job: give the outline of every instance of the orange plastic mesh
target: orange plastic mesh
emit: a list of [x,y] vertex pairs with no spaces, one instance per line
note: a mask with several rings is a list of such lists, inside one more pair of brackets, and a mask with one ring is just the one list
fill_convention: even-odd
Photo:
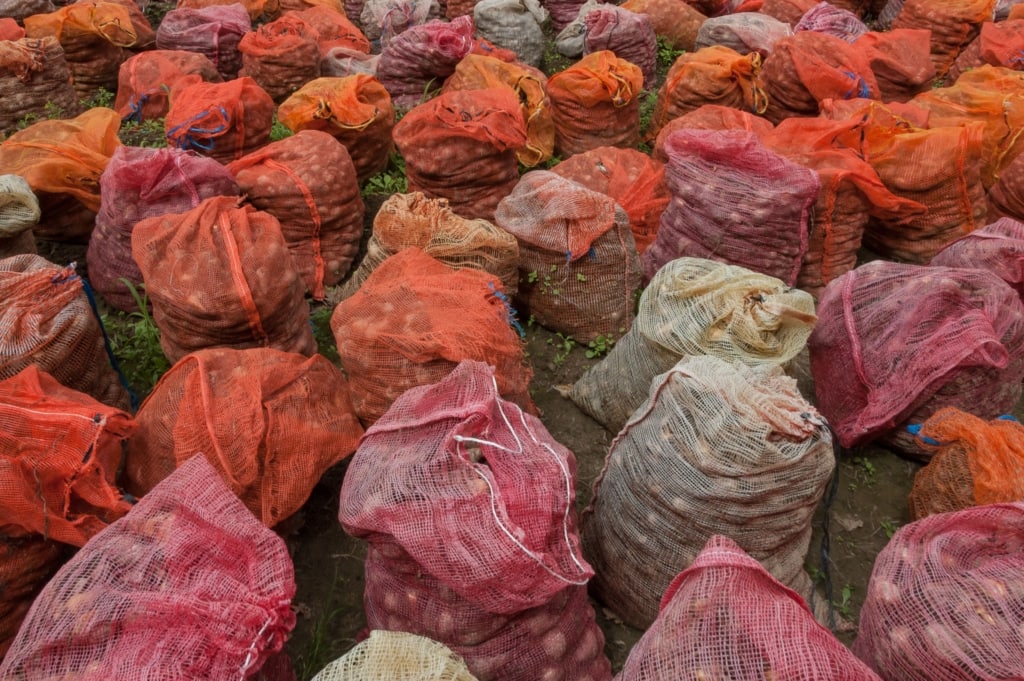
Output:
[[705,104],[694,110],[673,119],[657,133],[652,154],[653,158],[664,163],[668,161],[668,156],[665,150],[665,142],[671,133],[680,129],[730,130],[746,130],[761,136],[773,129],[773,124],[766,119],[732,107],[713,104]]
[[353,296],[337,305],[330,321],[342,367],[348,376],[355,411],[366,426],[380,418],[400,395],[411,387],[437,383],[466,358],[492,364],[500,394],[532,412],[534,408],[527,389],[532,372],[524,360],[522,343],[510,324],[509,310],[497,277],[471,268],[454,270],[415,248],[407,248],[383,261]]
[[931,0],[906,0],[901,10],[892,23],[892,29],[906,28],[927,29],[931,31],[931,54],[937,77],[944,77],[960,52],[965,47],[977,36],[983,23],[992,19],[997,0],[946,0],[937,3]]
[[276,102],[281,102],[299,88],[319,75],[320,51],[318,43],[319,35],[315,28],[301,18],[289,13],[272,22],[264,24],[243,36],[239,44],[243,65],[240,75],[252,77],[271,97]]
[[818,4],[817,0],[764,0],[760,12],[784,22],[791,26],[795,26],[806,12]]
[[930,88],[935,80],[935,69],[930,52],[930,34],[927,30],[913,29],[896,29],[888,31],[872,31],[864,34],[853,43],[854,49],[863,52],[878,84],[880,98],[886,102],[904,102],[917,94]]
[[664,39],[669,47],[679,50],[693,51],[699,28],[708,17],[683,0],[628,0],[619,6],[624,9],[637,13],[647,15],[657,36]]
[[1006,20],[1011,20],[1024,19],[1024,4],[1014,4],[1010,9]]
[[213,63],[205,56],[195,52],[154,50],[140,53],[121,64],[114,108],[121,117],[139,121],[164,118],[169,110],[169,92],[175,88],[199,82],[221,82],[222,78]]
[[1024,153],[1007,166],[996,183],[990,190],[988,196],[988,204],[989,208],[988,217],[989,221],[993,221],[1001,217],[1012,217],[1018,220],[1024,220]]
[[322,55],[326,54],[330,49],[338,47],[365,53],[369,53],[371,49],[370,42],[360,29],[347,18],[339,4],[335,2],[331,6],[321,5],[313,5],[301,10],[291,10],[290,14],[301,19],[314,28],[318,35],[317,42]]
[[269,142],[274,113],[274,101],[252,78],[241,77],[224,83],[198,83],[183,87],[171,93],[171,107],[165,119],[165,130],[169,144],[185,149],[191,149],[224,163],[240,158]]
[[987,22],[982,25],[980,33],[959,55],[947,75],[947,83],[954,83],[960,75],[976,67],[986,64],[1020,70],[1024,70],[1024,56],[1021,51],[1024,44],[1024,20],[1016,19],[996,23]]
[[178,0],[177,4],[177,8],[201,9],[206,7],[226,5],[240,4],[245,8],[249,15],[250,19],[254,21],[264,14],[273,15],[279,12],[280,4],[279,0]]
[[47,538],[81,547],[90,538],[129,510],[130,506],[115,486],[115,478],[122,459],[122,441],[133,432],[135,425],[128,413],[100,403],[84,394],[64,386],[32,364],[11,378],[0,381],[0,496],[0,532],[8,536],[42,535]]
[[132,231],[132,252],[142,274],[155,321],[161,332],[160,344],[171,363],[188,353],[209,347],[226,346],[237,348],[266,347],[309,355],[316,352],[302,280],[293,264],[277,218],[248,206],[239,207],[236,197],[211,197],[189,212],[144,219]]
[[24,28],[19,25],[16,20],[10,17],[0,18],[0,40],[7,41],[14,41],[25,37],[25,33]]
[[340,0],[280,0],[279,4],[281,13],[292,11],[302,11],[310,8],[317,7],[344,14],[344,7]]
[[349,152],[360,183],[387,168],[392,148],[392,133],[395,123],[395,115],[390,94],[373,75],[357,74],[340,78],[326,77],[310,81],[286,99],[278,108],[277,115],[280,122],[292,131],[319,130],[330,134],[339,140]]
[[62,563],[65,551],[59,543],[32,536],[21,538],[0,537],[0,603],[0,660],[5,655],[20,627],[33,601]]

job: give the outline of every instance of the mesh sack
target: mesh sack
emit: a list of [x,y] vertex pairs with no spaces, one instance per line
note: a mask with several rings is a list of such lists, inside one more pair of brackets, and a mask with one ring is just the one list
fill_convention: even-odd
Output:
[[577,19],[588,0],[543,0],[542,4],[549,14],[552,28],[556,31],[560,32]]
[[930,264],[943,267],[976,268],[994,273],[1024,297],[1024,223],[1008,218],[1003,218],[973,232],[948,245],[931,260]]
[[1011,19],[1011,15],[1015,9],[1017,14],[1024,14],[1020,10],[1024,8],[1016,7],[1021,4],[1021,0],[997,0],[993,15],[993,22],[1000,22]]
[[235,177],[249,204],[276,217],[290,252],[293,265],[314,299],[322,301],[326,294],[325,287],[336,285],[349,270],[358,251],[363,232],[364,204],[353,164],[344,146],[329,134],[314,130],[305,130],[266,146],[230,164],[227,168]]
[[137,224],[131,235],[133,256],[142,272],[155,323],[160,330],[160,346],[173,364],[192,351],[218,346],[237,348],[264,347],[310,355],[316,352],[302,280],[295,270],[277,218],[248,206],[238,207],[239,199],[232,197],[211,197],[188,212],[145,219]]
[[764,0],[759,12],[783,22],[791,26],[795,26],[805,13],[818,4],[818,0]]
[[602,7],[605,3],[594,0],[588,0],[579,7],[578,13],[574,19],[558,32],[555,38],[555,48],[559,54],[576,60],[583,55],[586,30],[585,17],[592,11]]
[[888,0],[834,0],[830,3],[835,7],[847,10],[864,19],[869,19],[874,18],[876,22],[878,16]]
[[931,30],[931,54],[937,77],[944,77],[960,52],[965,47],[978,35],[981,25],[992,18],[997,0],[949,0],[938,3],[928,0],[906,0],[892,22],[891,29],[905,28],[926,29]]
[[41,214],[39,203],[29,184],[24,177],[14,174],[0,175],[0,238],[9,238],[30,230],[39,221]]
[[372,630],[368,637],[343,656],[330,663],[314,677],[313,681],[427,681],[478,681],[467,668],[463,659],[444,645],[426,637],[395,631]]
[[652,152],[653,158],[664,163],[668,163],[668,156],[665,150],[665,144],[669,136],[678,129],[723,130],[744,130],[755,133],[760,138],[773,129],[773,124],[762,117],[731,107],[712,104],[705,104],[696,109],[671,120],[668,124],[661,128],[657,134]]
[[368,0],[363,4],[360,16],[360,22],[366,37],[371,41],[379,41],[383,47],[395,36],[413,26],[421,25],[432,19],[440,19],[440,6],[436,0]]
[[472,16],[473,9],[478,0],[448,0],[444,5],[444,16],[451,21],[464,16]]
[[515,52],[519,60],[531,66],[539,67],[545,50],[546,42],[542,26],[548,18],[548,11],[543,8],[538,0],[480,0],[473,7],[473,22],[476,28],[475,34],[502,48]]
[[653,89],[656,80],[657,58],[657,36],[647,15],[638,13],[610,4],[605,4],[586,14],[584,22],[586,29],[584,43],[584,55],[606,50],[612,52],[618,57],[639,67],[643,76],[643,81],[648,89]]
[[0,660],[5,655],[33,601],[62,563],[65,551],[59,543],[38,537],[31,536],[23,538],[0,537],[0,597]]
[[138,428],[128,441],[123,474],[125,488],[137,497],[148,493],[197,452],[202,452],[235,494],[269,528],[298,512],[325,471],[354,452],[363,430],[352,409],[347,383],[340,370],[319,354],[311,357],[264,348],[241,350],[217,348],[189,354],[163,375],[137,413]]
[[336,340],[341,365],[349,379],[354,409],[365,425],[377,421],[406,390],[442,380],[464,359],[483,361],[493,365],[501,394],[530,410],[533,406],[527,390],[532,371],[525,365],[521,341],[509,323],[509,310],[497,277],[471,268],[454,270],[412,246],[396,253],[378,266],[354,295],[338,304],[331,318],[331,329]]
[[630,652],[617,681],[670,681],[681,678],[712,679],[829,679],[835,681],[879,681],[878,677],[816,621],[799,594],[784,586],[728,537],[712,536],[690,566],[672,581],[662,598],[656,621]]
[[[15,19],[5,16],[0,18],[0,39],[5,40],[18,40],[25,37],[25,33],[24,29]],[[53,7],[51,3],[45,11],[53,11]],[[0,1],[0,12],[2,12],[4,3]]]
[[636,292],[640,285],[640,265],[627,214],[611,197],[583,186],[550,171],[534,170],[524,175],[512,193],[500,203],[495,214],[495,224],[513,234],[519,243],[520,255],[519,261],[520,281],[516,302],[522,314],[534,317],[538,324],[585,343],[599,338],[614,339],[626,332],[632,323]]
[[171,107],[165,119],[165,133],[170,144],[179,148],[193,150],[224,163],[237,159],[268,143],[274,115],[274,101],[251,77],[240,77],[223,83],[199,83],[186,86],[172,93]]
[[641,254],[653,241],[657,232],[661,215],[671,198],[666,181],[664,164],[636,150],[613,147],[601,147],[574,156],[557,164],[551,169],[554,173],[592,190],[610,196],[627,214],[637,250]]
[[339,6],[314,5],[304,9],[288,11],[288,15],[301,19],[311,26],[317,34],[317,43],[322,57],[324,53],[333,48],[338,47],[357,50],[369,54],[371,47],[370,40],[353,22],[349,21]]
[[987,22],[982,24],[979,35],[960,53],[947,75],[947,82],[954,83],[960,75],[971,69],[986,64],[1018,70],[1024,70],[1024,57],[1021,53],[1021,47],[1024,43],[1024,20],[1003,21],[999,23]]
[[990,681],[1019,677],[1024,647],[1019,633],[1024,614],[1021,592],[1021,564],[1024,557],[1024,503],[991,505],[932,516],[901,527],[876,559],[860,616],[859,633],[852,651],[885,679],[908,681],[951,681],[968,678]]
[[635,148],[640,140],[639,96],[643,85],[643,75],[639,67],[616,57],[611,51],[601,51],[587,55],[576,63],[550,77],[547,86],[555,129],[555,150],[563,158],[603,146]]
[[116,150],[100,179],[101,200],[95,228],[90,239],[86,255],[90,283],[110,305],[128,312],[137,310],[138,306],[130,290],[120,279],[127,279],[137,290],[143,282],[142,274],[132,255],[131,234],[136,224],[143,219],[186,212],[198,206],[201,201],[213,196],[237,196],[241,191],[229,171],[216,161],[177,149],[156,149],[122,146]]
[[239,3],[246,11],[252,22],[262,18],[266,19],[279,13],[280,7],[280,0],[177,0],[177,9],[207,9],[213,7],[229,7]]
[[144,498],[123,518],[95,537],[58,571],[36,600],[0,669],[4,678],[72,678],[87,681],[115,678],[130,681],[152,678],[204,680],[239,679],[254,675],[268,656],[281,649],[296,620],[290,604],[295,593],[294,570],[284,540],[262,526],[221,481],[203,457],[197,456]]
[[53,4],[50,0],[2,0],[0,3],[0,17],[9,18],[20,21],[32,15],[48,13],[56,10]]
[[646,15],[657,37],[662,39],[669,48],[677,50],[693,51],[700,30],[707,18],[695,8],[688,4],[683,0],[627,0],[619,6],[625,10]]
[[742,13],[711,18],[701,24],[693,49],[699,50],[717,45],[731,49],[741,55],[757,52],[762,58],[768,56],[779,39],[792,35],[793,31],[789,24],[764,14],[746,12]]
[[244,35],[239,44],[243,65],[239,75],[251,77],[276,102],[280,103],[300,87],[319,76],[320,50],[318,43],[319,34],[311,25],[293,14],[287,14],[278,19]]
[[198,82],[221,82],[222,78],[213,63],[205,56],[196,52],[155,50],[139,53],[122,63],[119,70],[117,93],[113,107],[123,119],[140,121],[164,118],[169,110],[169,92],[177,87]]
[[493,220],[496,206],[520,181],[515,152],[526,145],[526,128],[516,93],[508,88],[490,88],[476,91],[449,91],[411,110],[394,128],[393,139],[404,160],[409,191],[422,191],[427,197],[448,199],[452,211],[463,217]]
[[638,312],[632,327],[601,361],[588,369],[572,388],[571,398],[581,409],[614,433],[618,433],[647,397],[652,378],[668,371],[685,355],[711,355],[727,361],[752,366],[786,364],[803,349],[815,323],[814,300],[808,293],[788,288],[779,280],[738,267],[700,259],[682,258],[670,262],[658,271],[640,297]]
[[476,54],[469,54],[459,62],[453,74],[445,81],[442,91],[487,89],[495,87],[511,89],[520,100],[520,109],[526,125],[526,144],[516,152],[518,161],[528,167],[533,167],[552,158],[555,133],[549,100],[546,92],[547,76],[542,72],[525,64],[505,62],[497,58]]
[[930,56],[930,34],[927,30],[911,29],[897,29],[883,32],[871,31],[860,36],[853,44],[855,49],[863,52],[876,79],[881,100],[887,102],[905,102],[917,94],[930,89],[935,79],[935,68]]
[[5,537],[42,535],[46,539],[81,547],[103,528],[129,511],[130,505],[115,486],[115,479],[122,457],[122,442],[136,427],[128,413],[100,403],[80,392],[63,386],[35,365],[30,365],[14,376],[0,381],[0,484],[3,502],[0,506],[0,531]]
[[376,268],[389,257],[404,249],[414,247],[454,269],[466,267],[490,273],[500,280],[505,295],[511,298],[516,295],[518,284],[519,246],[514,236],[483,219],[468,220],[452,212],[446,199],[429,199],[420,192],[392,194],[380,207],[374,218],[373,231],[367,244],[366,253],[358,267],[346,281],[338,294],[338,299],[345,299],[354,294]]
[[374,76],[361,74],[338,78],[324,77],[310,81],[286,99],[278,108],[277,117],[283,125],[294,132],[305,130],[323,131],[335,137],[347,150],[355,169],[357,180],[361,182],[386,169],[393,146],[391,137],[395,122],[395,113],[389,93]]
[[649,279],[666,263],[678,257],[708,258],[737,265],[781,279],[791,286],[795,285],[808,247],[809,212],[820,190],[820,181],[815,171],[788,160],[764,146],[753,132],[737,130],[720,131],[684,129],[673,133],[664,143],[668,159],[666,178],[672,198],[662,215],[657,237],[641,258],[645,276]]
[[225,81],[236,78],[242,65],[242,58],[238,45],[242,37],[252,29],[248,13],[238,2],[224,6],[217,5],[199,9],[184,8],[172,10],[165,15],[156,32],[156,46],[162,50],[183,50],[201,53],[213,63]]
[[66,115],[75,115],[79,110],[78,97],[71,83],[71,75],[61,46],[54,37],[47,37],[40,39],[0,40],[0,132],[8,133],[16,130],[19,121],[31,115],[41,118],[46,117],[49,107],[57,107]]
[[1024,363],[1024,309],[1016,292],[994,274],[983,270],[928,267],[877,261],[867,263],[831,282],[821,297],[818,308],[819,322],[809,340],[810,360],[818,406],[846,448],[884,437],[887,444],[909,455],[927,458],[901,424],[922,422],[943,406],[967,408],[980,418],[991,419],[1010,410],[1020,397]]
[[806,12],[794,27],[794,32],[805,31],[814,31],[831,35],[851,43],[869,30],[857,14],[849,10],[837,7],[823,0]]
[[11,257],[0,261],[0,300],[5,302],[0,308],[0,378],[10,378],[31,364],[50,374],[68,388],[88,394],[100,402],[125,410],[129,409],[129,398],[108,361],[100,328],[83,288],[83,281],[75,274],[73,266],[62,268],[36,255],[26,254]]
[[1024,153],[1009,164],[989,191],[987,196],[988,216],[989,220],[996,220],[1001,217],[1011,217],[1020,221],[1024,221]]
[[322,77],[342,77],[365,74],[376,77],[377,68],[380,58],[379,54],[366,54],[362,52],[345,48],[337,47],[332,48],[322,55],[320,72]]
[[876,18],[876,27],[880,30],[891,30],[893,22],[903,9],[905,0],[888,0],[882,2],[882,6]]
[[448,23],[433,19],[422,25],[412,27],[397,36],[382,49],[377,69],[378,78],[389,92],[396,107],[410,109],[418,104],[427,96],[430,89],[435,88],[454,72],[456,65],[472,49],[474,29],[472,18],[468,16],[461,16]]

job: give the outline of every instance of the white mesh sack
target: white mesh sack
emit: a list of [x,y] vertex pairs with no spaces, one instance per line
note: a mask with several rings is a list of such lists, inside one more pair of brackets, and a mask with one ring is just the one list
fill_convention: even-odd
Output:
[[461,657],[442,644],[422,636],[401,632],[373,630],[367,639],[358,644],[344,656],[332,662],[315,676],[312,681],[476,681]]
[[30,229],[39,222],[41,211],[37,198],[25,178],[19,175],[7,174],[0,176],[0,239],[12,238]]

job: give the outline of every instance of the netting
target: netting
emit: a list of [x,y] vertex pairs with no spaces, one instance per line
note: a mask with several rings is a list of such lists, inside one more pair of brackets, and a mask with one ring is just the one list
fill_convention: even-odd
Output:
[[38,537],[12,538],[0,536],[0,578],[2,598],[0,605],[0,660],[5,655],[33,601],[63,562],[65,551],[59,543]]
[[793,31],[789,24],[764,14],[747,12],[711,18],[701,24],[694,46],[695,51],[717,45],[729,48],[741,54],[756,52],[763,58],[770,54],[775,43],[781,38],[792,35]]
[[266,347],[309,355],[316,352],[302,280],[295,270],[277,218],[248,206],[239,207],[236,197],[211,197],[188,212],[144,219],[132,230],[132,254],[141,271],[165,355],[173,363],[190,352],[214,346],[227,346],[235,348]]
[[828,2],[824,1],[818,3],[804,14],[794,27],[794,32],[805,31],[814,31],[831,35],[851,43],[869,30],[858,15],[846,9],[835,6]]
[[616,438],[594,486],[594,499],[582,516],[584,553],[595,569],[590,591],[632,626],[643,629],[654,623],[662,595],[678,572],[688,566],[713,534],[731,537],[782,582],[809,599],[814,586],[802,567],[811,537],[813,515],[835,466],[828,424],[799,393],[795,379],[787,377],[779,366],[749,367],[710,356],[683,357],[671,370],[652,379],[647,400],[639,407]]
[[362,52],[345,48],[332,48],[322,55],[320,72],[323,77],[335,77],[339,78],[348,76],[365,74],[376,77],[377,65],[380,58],[379,54],[366,54]]
[[358,251],[363,232],[364,203],[360,193],[356,170],[346,148],[330,134],[314,130],[305,130],[270,144],[230,164],[227,169],[233,174],[249,204],[278,218],[295,269],[314,299],[323,300],[327,287],[336,285],[349,270]]
[[859,634],[852,651],[884,678],[905,681],[952,681],[966,677],[987,681],[1010,679],[1020,675],[1020,662],[1024,654],[1020,630],[1024,615],[1020,579],[1022,558],[1024,554],[1024,503],[993,505],[931,516],[900,528],[875,561],[867,596],[861,611]]
[[484,38],[499,47],[513,51],[517,56],[519,61],[534,67],[540,67],[546,45],[546,39],[541,26],[548,20],[548,13],[538,0],[480,0],[473,7],[473,22],[476,28],[475,35]]
[[177,0],[177,9],[205,9],[213,7],[223,7],[238,4],[246,11],[251,21],[256,21],[262,17],[267,18],[278,13],[280,8],[280,0]]
[[224,6],[216,5],[199,9],[181,8],[172,10],[165,15],[156,32],[156,46],[162,50],[183,50],[201,53],[212,61],[224,80],[235,79],[242,65],[242,57],[237,47],[243,35],[251,30],[251,21],[244,7],[238,2]]
[[318,43],[319,34],[311,25],[294,14],[289,13],[244,35],[239,43],[239,50],[242,55],[242,68],[239,75],[251,77],[278,104],[303,85],[319,76],[320,49]]
[[463,659],[444,645],[426,637],[395,631],[373,630],[365,640],[358,644],[342,657],[330,663],[314,677],[312,681],[478,681],[467,668]]
[[1024,153],[1007,166],[989,192],[987,196],[988,218],[994,220],[1004,216],[1012,217],[1017,220],[1024,221]]
[[673,49],[690,51],[694,50],[699,31],[707,18],[695,8],[683,0],[627,0],[619,6],[623,9],[639,14],[646,14],[657,37],[664,39],[666,45]]
[[854,48],[863,52],[878,84],[880,99],[885,102],[905,102],[917,94],[930,89],[935,80],[935,68],[930,55],[930,34],[927,30],[915,29],[896,29],[889,31],[874,31],[863,34],[853,44]]
[[455,69],[460,60],[472,50],[474,27],[471,16],[460,16],[447,23],[434,19],[422,25],[411,27],[394,38],[382,49],[376,75],[390,94],[396,107],[411,109],[429,96],[429,91],[438,87]]
[[127,681],[142,681],[156,675],[207,681],[244,678],[255,674],[268,656],[281,649],[297,617],[289,606],[295,593],[294,570],[284,541],[260,524],[222,482],[203,457],[197,456],[143,499],[123,518],[96,536],[59,571],[36,600],[0,668],[4,678],[72,678],[87,681],[115,678]]
[[586,28],[584,43],[584,55],[605,50],[612,52],[618,57],[639,67],[643,76],[643,84],[649,89],[653,89],[656,83],[657,55],[657,37],[651,22],[646,14],[639,13],[610,4],[603,4],[586,15],[584,22]]
[[0,260],[2,260],[16,255],[37,253],[37,249],[35,239],[31,230],[27,230],[16,236],[6,238],[0,236]]
[[387,44],[394,37],[412,26],[421,25],[432,19],[440,19],[441,12],[439,3],[435,0],[369,0],[363,4],[360,15],[360,24],[367,38],[372,42],[379,41],[382,46]]
[[316,31],[316,41],[322,57],[329,49],[338,48],[352,49],[365,53],[369,53],[371,49],[371,43],[363,31],[346,17],[338,3],[326,3],[324,4],[314,4],[303,9],[287,11],[289,14],[304,21]]
[[586,31],[585,19],[588,13],[601,7],[604,3],[594,0],[587,0],[579,8],[576,17],[559,31],[555,38],[555,48],[559,54],[569,58],[578,59],[583,54]]
[[140,122],[164,118],[169,110],[169,93],[175,88],[198,82],[221,82],[222,78],[213,63],[201,53],[182,51],[151,50],[137,54],[121,64],[118,79],[117,92],[113,107],[122,118]]
[[1024,61],[1021,54],[1021,46],[1024,42],[1024,19],[996,23],[988,22],[982,24],[979,35],[960,53],[947,75],[947,82],[954,83],[960,75],[972,69],[985,64],[1019,70],[1024,69]]
[[243,77],[222,83],[199,83],[184,87],[173,93],[171,107],[165,119],[165,132],[170,145],[191,150],[225,163],[235,160],[268,143],[274,115],[274,101],[252,78]]
[[680,129],[725,130],[744,130],[753,132],[760,137],[772,130],[774,125],[762,117],[731,107],[712,104],[705,104],[697,109],[673,119],[659,131],[655,139],[652,158],[666,163],[669,157],[665,151],[665,143],[670,134]]
[[948,0],[938,3],[927,0],[906,0],[892,22],[891,29],[912,28],[927,29],[931,31],[931,54],[937,77],[941,78],[945,75],[962,49],[968,45],[978,34],[981,24],[992,19],[996,0]]
[[12,23],[17,23],[27,17],[32,15],[52,12],[56,9],[50,0],[2,0],[0,3],[0,16],[6,19],[10,19]]
[[764,0],[759,12],[772,17],[789,25],[794,26],[804,14],[818,4],[818,0]]
[[39,221],[41,214],[39,203],[29,184],[24,177],[14,174],[0,175],[0,238],[10,238],[29,230]]
[[583,410],[616,434],[646,398],[653,378],[669,370],[685,355],[710,355],[751,366],[784,364],[792,359],[803,349],[815,323],[813,298],[805,292],[788,288],[779,280],[738,267],[700,259],[682,258],[670,262],[659,270],[641,296],[637,316],[630,331],[617,343],[603,360],[589,369],[573,386],[571,398]]
[[67,115],[75,115],[79,110],[78,97],[71,83],[71,76],[63,51],[58,41],[53,36],[40,39],[12,39],[0,41],[0,132],[8,133],[16,129],[18,121],[30,115],[44,117],[48,107],[57,107]]
[[982,269],[992,272],[1016,290],[1024,298],[1024,223],[1010,218],[1003,218],[973,232],[952,243],[941,251],[929,263],[938,266]]

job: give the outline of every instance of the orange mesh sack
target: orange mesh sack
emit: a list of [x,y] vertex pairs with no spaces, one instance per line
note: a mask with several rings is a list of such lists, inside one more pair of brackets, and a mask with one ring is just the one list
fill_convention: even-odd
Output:
[[353,274],[347,279],[338,295],[339,299],[347,298],[356,292],[374,270],[389,257],[404,249],[415,247],[454,269],[467,267],[490,273],[500,280],[504,294],[511,298],[515,296],[518,288],[519,247],[515,237],[486,220],[462,218],[451,211],[446,199],[431,199],[418,192],[392,194],[381,206],[374,218],[372,233],[366,247],[366,253]]
[[122,460],[122,443],[136,426],[128,413],[100,403],[86,395],[62,385],[32,364],[13,377],[0,380],[0,483],[3,501],[0,505],[0,530],[6,537],[36,535],[80,547],[99,531],[126,513],[132,507],[115,486],[115,478]]
[[892,29],[908,28],[917,29],[927,29],[931,31],[931,54],[937,77],[944,77],[960,52],[978,35],[981,25],[992,18],[997,0],[947,0],[937,3],[931,0],[906,0],[899,13],[892,22]]
[[395,123],[395,114],[390,95],[380,82],[372,75],[358,74],[340,78],[333,77],[317,78],[304,85],[285,100],[278,108],[277,115],[282,124],[294,132],[305,130],[323,131],[335,137],[344,145],[350,156],[359,182],[364,182],[370,177],[386,169],[393,146],[392,133]]
[[349,21],[340,7],[334,8],[321,5],[314,5],[305,9],[290,12],[294,16],[301,19],[314,28],[318,36],[317,41],[322,56],[332,48],[339,48],[351,49],[369,54],[371,47],[370,41],[356,25]]
[[873,31],[860,36],[853,44],[855,50],[863,51],[878,85],[881,100],[887,102],[904,102],[921,92],[928,90],[935,80],[935,68],[930,55],[930,34],[928,30],[914,29],[895,29],[890,31],[879,32]]
[[456,66],[474,47],[474,24],[471,16],[460,16],[449,22],[433,20],[421,25],[411,27],[394,38],[382,49],[376,75],[391,95],[395,106],[405,110],[411,109],[428,97],[431,88],[435,88],[454,72]]
[[274,103],[270,96],[251,78],[241,77],[224,83],[198,83],[186,86],[172,93],[171,107],[165,119],[165,131],[170,144],[179,148],[193,150],[224,163],[240,158],[269,142],[274,113]]
[[319,75],[320,53],[318,42],[319,34],[311,25],[293,14],[286,14],[279,19],[261,26],[243,37],[239,44],[243,65],[240,75],[250,77],[271,96],[275,102],[281,102],[300,87]]
[[0,132],[10,132],[15,130],[19,121],[31,114],[41,118],[45,117],[48,107],[56,106],[66,115],[75,115],[79,110],[78,98],[71,82],[71,76],[63,51],[58,41],[51,36],[39,39],[0,40]]
[[936,255],[929,264],[939,266],[984,269],[995,274],[1017,291],[1024,300],[1024,223],[1010,218],[1003,218],[973,232],[950,244]]
[[363,431],[353,410],[346,381],[340,370],[319,354],[311,357],[265,348],[246,349],[215,348],[188,354],[163,375],[137,413],[137,431],[129,438],[123,474],[125,489],[137,497],[146,494],[196,453],[202,452],[235,494],[269,528],[297,513],[325,471],[354,452]]
[[632,323],[636,292],[640,285],[640,265],[627,214],[611,197],[589,189],[550,171],[534,170],[524,175],[515,189],[499,206],[495,216],[495,224],[511,233],[519,241],[520,254],[519,263],[520,279],[517,303],[524,315],[529,314],[542,326],[573,337],[579,342],[617,338],[627,331]]
[[169,92],[177,87],[198,82],[221,82],[221,77],[213,63],[203,55],[195,52],[155,50],[141,53],[130,58],[121,64],[114,107],[122,119],[140,121],[164,118],[169,110]]
[[954,83],[960,75],[971,69],[986,64],[1018,70],[1024,70],[1024,59],[1021,54],[1021,47],[1024,43],[1024,19],[996,23],[988,22],[982,24],[979,35],[960,53],[947,75],[947,82]]
[[701,259],[679,258],[661,268],[641,295],[636,319],[627,334],[617,342],[605,358],[590,368],[573,386],[571,398],[581,409],[614,433],[618,433],[632,414],[646,400],[653,377],[668,371],[686,355],[711,355],[729,362],[752,366],[785,364],[795,357],[804,347],[816,321],[813,298],[806,292],[788,288],[779,280],[738,267]]
[[251,22],[242,4],[235,3],[227,6],[214,6],[198,9],[183,8],[170,11],[165,15],[156,32],[156,45],[159,50],[184,50],[203,54],[213,63],[224,80],[236,79],[242,64],[241,54],[238,50],[238,45],[242,37],[251,30]]
[[987,198],[988,211],[987,215],[990,220],[995,220],[1001,217],[1010,217],[1020,221],[1024,221],[1024,153],[1009,164],[989,191]]
[[186,213],[149,218],[138,223],[132,233],[132,254],[142,273],[154,319],[161,332],[160,344],[172,364],[188,353],[209,347],[222,346],[237,348],[264,347],[310,355],[316,352],[302,280],[294,267],[277,218],[248,206],[239,207],[236,197],[211,197]]
[[107,358],[101,330],[83,288],[83,282],[71,266],[62,268],[34,254],[23,254],[0,260],[0,299],[5,303],[0,308],[0,378],[9,378],[31,365],[51,374],[57,381],[71,389],[88,394],[102,403],[127,410],[129,406],[129,398]]
[[463,217],[493,220],[496,206],[520,181],[515,153],[526,145],[526,128],[515,92],[507,88],[490,88],[484,90],[447,92],[411,110],[394,128],[393,135],[396,146],[404,159],[409,191],[422,191],[427,197],[448,199],[452,211]]
[[17,538],[0,537],[0,611],[0,660],[5,655],[33,601],[63,562],[65,550],[59,543],[36,536]]
[[935,413],[924,423],[911,426],[921,449],[933,452],[929,463],[917,472],[908,500],[911,519],[916,520],[938,513],[957,511],[975,506],[1024,500],[1024,427],[1015,418],[1008,416],[986,421],[955,408],[945,408]]
[[673,119],[657,133],[652,154],[653,158],[664,163],[668,162],[668,156],[665,150],[665,144],[669,136],[678,129],[722,130],[744,130],[755,133],[758,137],[762,137],[774,128],[773,124],[762,117],[731,107],[709,104],[705,104],[695,110]]
[[655,621],[661,597],[677,573],[691,563],[712,535],[730,536],[779,580],[808,599],[814,587],[803,567],[812,532],[812,518],[835,466],[829,425],[799,393],[795,379],[787,377],[780,366],[752,368],[709,356],[690,356],[679,361],[669,372],[653,378],[647,400],[637,409],[613,443],[603,469],[595,481],[593,502],[581,516],[584,553],[595,569],[590,591],[630,625],[644,630]]
[[729,48],[743,55],[756,51],[762,58],[769,55],[778,40],[793,33],[791,25],[767,15],[753,12],[743,12],[709,19],[702,24],[695,43],[695,49],[699,50],[717,45]]
[[500,394],[528,409],[534,409],[527,390],[531,374],[524,361],[522,343],[510,324],[510,313],[497,277],[471,268],[454,270],[415,248],[407,248],[384,260],[354,295],[337,305],[330,321],[342,367],[348,376],[355,410],[365,425],[377,421],[403,392],[413,387],[435,383],[449,374],[462,359],[483,361],[495,367],[495,376]]
[[623,9],[640,14],[646,14],[657,37],[662,38],[671,49],[692,51],[696,42],[699,30],[707,19],[700,11],[683,0],[627,0],[619,6]]
[[324,8],[336,12],[343,13],[344,9],[341,0],[279,0],[279,9],[281,13],[296,12],[315,7]]

